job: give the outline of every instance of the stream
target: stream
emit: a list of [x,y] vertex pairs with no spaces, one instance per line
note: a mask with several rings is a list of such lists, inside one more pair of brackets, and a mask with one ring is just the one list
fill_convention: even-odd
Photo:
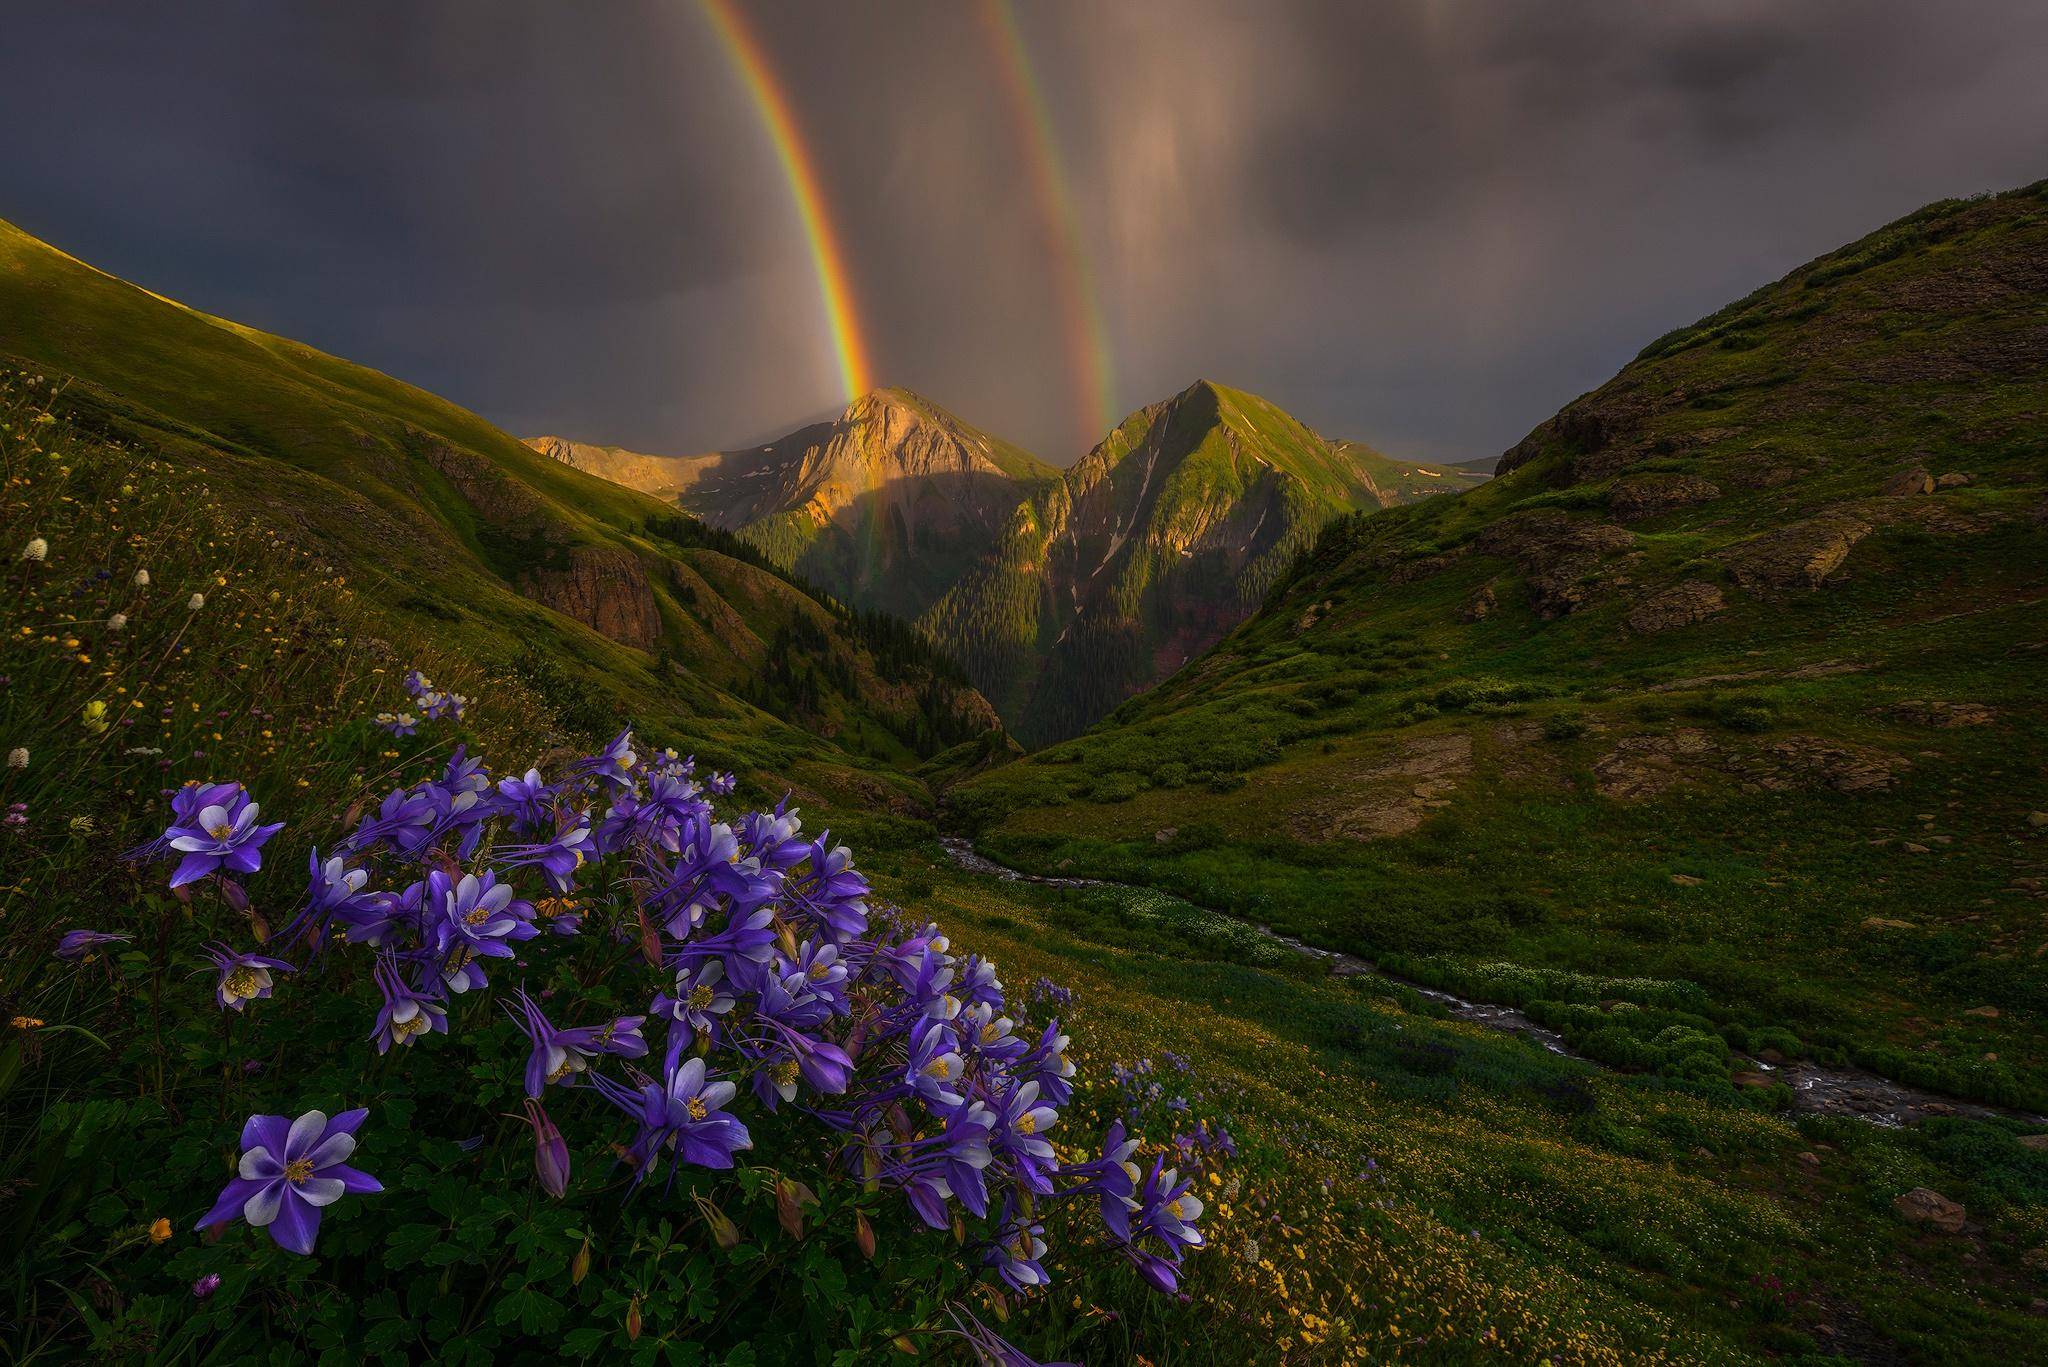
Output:
[[[1744,1057],[1744,1072],[1787,1085],[1792,1093],[1791,1110],[1796,1114],[1852,1116],[1885,1126],[1900,1127],[1933,1116],[1958,1116],[1976,1119],[2003,1117],[2041,1125],[2048,1120],[2022,1111],[1960,1100],[1920,1090],[1860,1069],[1825,1066],[1802,1059],[1774,1064]],[[1336,977],[1370,976],[1405,988],[1444,1007],[1451,1017],[1531,1040],[1550,1052],[1608,1068],[1568,1048],[1562,1036],[1508,1005],[1471,1001],[1387,971],[1359,956],[1314,946],[1252,922],[1257,933],[1301,956],[1324,960]],[[1141,892],[1151,890],[1094,878],[1034,875],[1003,865],[979,853],[966,838],[947,836],[939,840],[952,863],[965,871],[1006,881],[1069,889],[1101,888]]]

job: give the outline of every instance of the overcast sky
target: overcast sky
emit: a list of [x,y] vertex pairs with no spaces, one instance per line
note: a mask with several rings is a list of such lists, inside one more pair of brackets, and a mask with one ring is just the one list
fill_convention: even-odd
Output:
[[[1289,3],[1285,0],[1017,0],[1018,22],[1050,111],[1111,350],[1118,412],[1166,396],[1200,376],[1259,391],[1321,431],[1429,459],[1491,457],[1663,333],[1924,202],[2048,177],[2048,3],[2009,3]],[[335,3],[53,3],[5,19],[8,73],[0,85],[0,215],[90,262],[196,306],[309,342],[443,393],[521,435],[547,431],[667,453],[747,444],[838,408],[843,400],[815,279],[791,198],[753,105],[691,0],[593,4],[366,0]],[[978,1],[791,3],[749,6],[821,163],[881,382],[907,386],[1063,465],[1100,434],[1076,397],[1056,243]]]

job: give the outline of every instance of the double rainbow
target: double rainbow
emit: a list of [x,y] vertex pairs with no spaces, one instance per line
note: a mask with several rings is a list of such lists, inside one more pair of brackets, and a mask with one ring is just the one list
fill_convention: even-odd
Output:
[[[1059,282],[1063,332],[1077,420],[1084,425],[1082,450],[1113,427],[1118,417],[1111,352],[1072,196],[1043,92],[1037,81],[1010,0],[981,0],[981,17],[1012,112]],[[818,168],[798,125],[789,89],[780,81],[759,38],[734,0],[700,0],[701,6],[746,87],[768,133],[801,220],[819,287],[841,378],[849,403],[872,388],[871,354],[855,308],[854,295],[839,236],[829,215]]]

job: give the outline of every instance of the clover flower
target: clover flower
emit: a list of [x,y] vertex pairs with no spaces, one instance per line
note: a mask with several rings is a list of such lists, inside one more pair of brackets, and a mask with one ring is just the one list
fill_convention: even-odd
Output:
[[284,1116],[251,1115],[243,1128],[238,1176],[227,1184],[215,1206],[198,1222],[198,1229],[239,1218],[266,1231],[281,1248],[303,1255],[312,1253],[324,1208],[348,1193],[367,1194],[383,1191],[381,1182],[346,1163],[356,1148],[355,1133],[368,1113],[364,1107],[329,1118],[323,1111],[311,1110],[290,1121]]
[[190,1292],[194,1299],[204,1300],[212,1296],[219,1289],[222,1279],[218,1273],[207,1273],[196,1279],[191,1285]]

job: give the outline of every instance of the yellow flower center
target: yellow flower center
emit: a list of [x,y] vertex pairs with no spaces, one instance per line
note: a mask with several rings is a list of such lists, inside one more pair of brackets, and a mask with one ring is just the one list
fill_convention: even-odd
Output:
[[1019,1117],[1016,1127],[1018,1134],[1029,1135],[1036,1132],[1036,1122],[1032,1113],[1027,1112]]
[[296,1185],[302,1183],[312,1176],[313,1168],[309,1158],[302,1158],[286,1163],[284,1170],[285,1178]]
[[789,1086],[795,1082],[799,1073],[799,1066],[794,1059],[784,1059],[771,1066],[770,1072],[771,1078],[780,1086]]
[[222,823],[208,828],[208,833],[215,839],[219,841],[225,841],[234,834],[233,824]]
[[927,1064],[925,1070],[927,1075],[937,1078],[943,1079],[950,1076],[951,1066],[945,1057],[940,1057]]
[[422,1011],[405,1020],[395,1020],[392,1025],[392,1032],[395,1039],[402,1040],[428,1029],[429,1023],[426,1013]]
[[231,970],[224,980],[223,987],[225,995],[234,998],[252,998],[258,989],[258,982],[253,970],[244,966]]
[[552,1083],[558,1082],[575,1070],[575,1059],[574,1055],[567,1055],[561,1065],[548,1074],[547,1082]]
[[491,913],[487,907],[480,905],[464,916],[466,923],[473,926],[480,926],[490,919]]
[[714,989],[709,985],[700,983],[692,988],[686,1000],[687,1007],[693,1011],[702,1011],[710,1008],[715,996]]
[[706,1105],[701,1097],[691,1097],[686,1104],[686,1110],[691,1120],[696,1121],[701,1121],[705,1119],[708,1113]]
[[1168,1203],[1166,1207],[1167,1213],[1177,1220],[1184,1218],[1184,1209],[1182,1201],[1178,1198]]

